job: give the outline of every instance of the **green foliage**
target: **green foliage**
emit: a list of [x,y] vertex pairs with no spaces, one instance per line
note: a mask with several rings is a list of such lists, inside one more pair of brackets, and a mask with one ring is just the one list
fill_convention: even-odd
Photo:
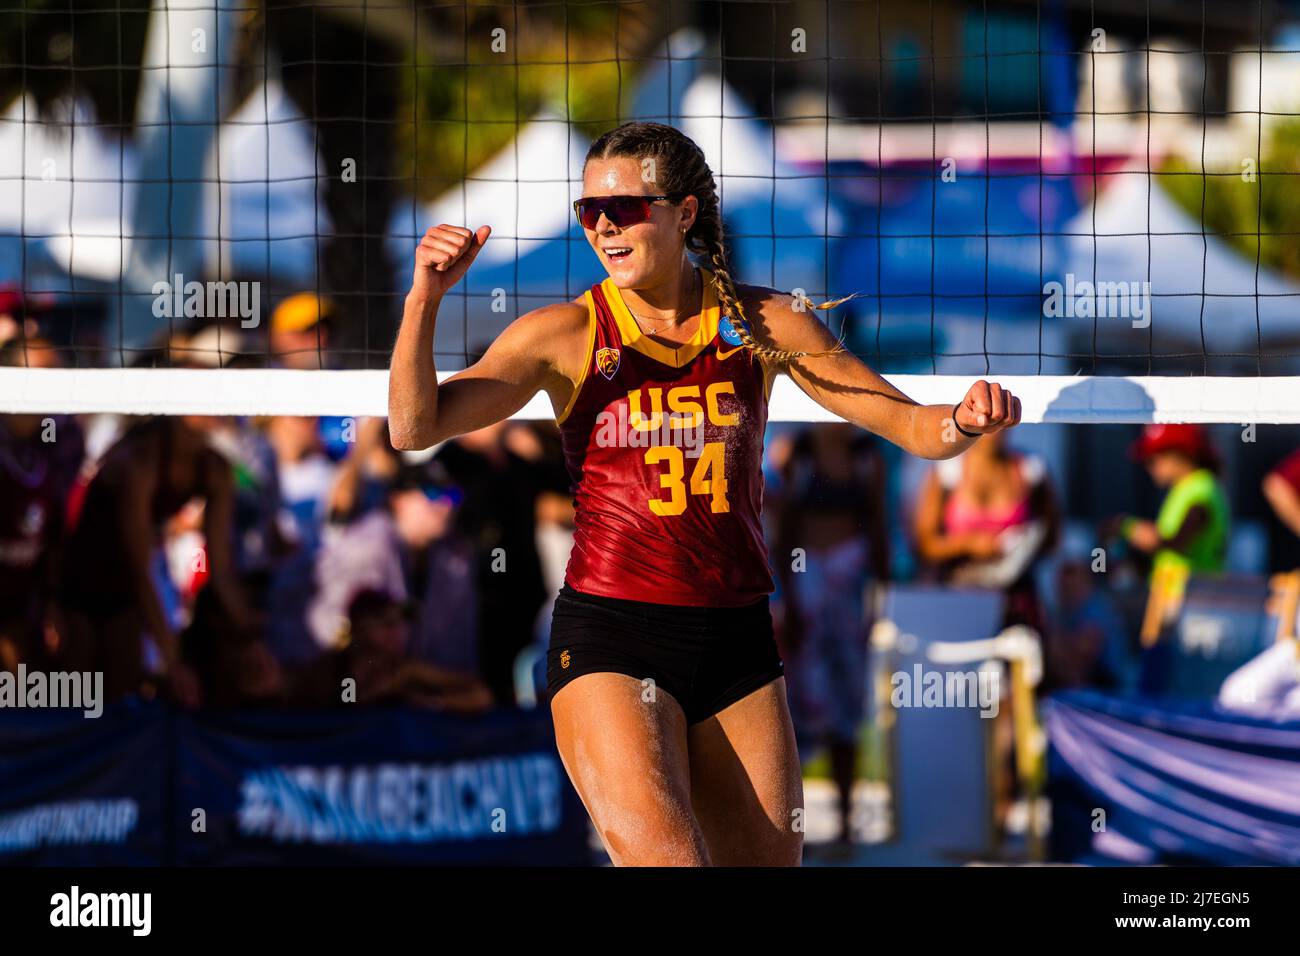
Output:
[[1258,255],[1261,264],[1300,278],[1300,244],[1295,233],[1300,232],[1300,147],[1300,119],[1288,118],[1270,128],[1254,177],[1247,167],[1207,170],[1203,176],[1199,163],[1194,165],[1180,158],[1168,160],[1160,170],[1160,182],[1180,206],[1199,222],[1204,218],[1206,231],[1220,235],[1252,263]]
[[[572,7],[567,22],[562,7],[542,5],[528,12],[526,25],[492,20],[470,24],[463,49],[450,61],[428,63],[418,51],[408,51],[405,68],[400,70],[396,137],[396,177],[416,182],[416,194],[425,201],[456,185],[515,139],[520,129],[542,111],[576,124],[585,134],[593,136],[618,120],[620,94],[635,82],[631,64],[611,58],[618,27],[612,5],[588,7],[576,25]],[[491,30],[500,25],[506,29],[505,49],[495,53],[490,44]]]

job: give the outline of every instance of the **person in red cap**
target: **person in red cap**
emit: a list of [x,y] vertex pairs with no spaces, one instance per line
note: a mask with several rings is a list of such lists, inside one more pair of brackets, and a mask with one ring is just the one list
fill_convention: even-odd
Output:
[[1154,556],[1152,580],[1166,571],[1185,579],[1188,574],[1222,571],[1226,555],[1229,521],[1227,501],[1217,476],[1218,457],[1202,428],[1194,424],[1153,424],[1146,427],[1131,449],[1132,455],[1144,465],[1157,485],[1169,489],[1154,522],[1127,516],[1120,523],[1120,535],[1137,549]]
[[16,340],[24,340],[39,336],[41,332],[37,319],[41,314],[49,309],[51,302],[48,296],[34,296],[27,294],[18,283],[2,283],[0,287],[0,345]]

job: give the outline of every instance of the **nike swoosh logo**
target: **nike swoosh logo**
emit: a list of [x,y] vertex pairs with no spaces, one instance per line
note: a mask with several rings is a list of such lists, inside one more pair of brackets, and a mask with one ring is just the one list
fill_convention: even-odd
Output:
[[746,346],[742,345],[733,348],[728,351],[724,352],[719,348],[715,353],[719,361],[725,361],[725,360],[738,352],[745,350]]

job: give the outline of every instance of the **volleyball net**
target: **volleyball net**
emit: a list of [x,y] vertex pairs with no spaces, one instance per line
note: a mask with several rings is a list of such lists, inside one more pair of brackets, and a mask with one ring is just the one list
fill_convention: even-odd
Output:
[[[492,225],[494,237],[440,310],[435,352],[442,375],[464,368],[518,314],[576,295],[604,275],[571,212],[589,142],[629,118],[674,123],[702,146],[718,181],[734,272],[742,281],[821,298],[859,295],[823,317],[851,350],[920,401],[955,401],[976,377],[997,377],[1022,397],[1026,422],[1300,422],[1300,199],[1294,158],[1300,145],[1300,40],[1286,6],[1270,3],[939,2],[530,2],[498,3],[199,0],[64,5],[34,1],[0,8],[0,413],[385,415],[386,368],[418,239],[430,224]],[[772,395],[772,419],[811,422],[830,418],[783,378]],[[537,397],[519,415],[549,419],[549,401]]]

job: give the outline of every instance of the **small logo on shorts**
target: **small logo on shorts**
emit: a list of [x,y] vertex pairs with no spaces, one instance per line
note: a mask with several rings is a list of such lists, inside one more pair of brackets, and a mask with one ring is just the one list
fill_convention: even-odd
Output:
[[570,653],[567,649],[561,652],[560,657],[560,664],[562,669],[566,669],[569,668],[571,660]]
[[620,351],[614,348],[604,347],[596,352],[595,360],[597,368],[607,380],[611,380],[619,367],[620,359]]

